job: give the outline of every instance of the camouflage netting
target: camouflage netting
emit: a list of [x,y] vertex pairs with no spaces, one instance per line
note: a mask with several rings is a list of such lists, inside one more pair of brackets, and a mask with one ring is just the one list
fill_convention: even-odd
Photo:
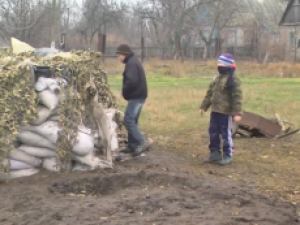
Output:
[[[0,49],[0,93],[1,97],[0,112],[0,133],[0,163],[7,159],[8,151],[13,149],[13,143],[16,138],[20,127],[27,124],[37,117],[37,100],[33,85],[34,85],[34,78],[33,65],[47,66],[51,68],[52,73],[55,78],[64,78],[68,83],[63,93],[60,93],[59,116],[58,125],[62,128],[58,136],[57,151],[57,160],[62,169],[70,159],[70,152],[77,134],[78,126],[81,122],[85,123],[85,118],[90,114],[88,107],[92,98],[98,92],[98,101],[102,103],[106,108],[117,108],[116,99],[108,86],[106,73],[101,69],[101,53],[89,51],[78,51],[72,52],[72,56],[68,57],[62,57],[58,55],[51,57],[43,57],[35,56],[32,52],[13,54],[11,48]],[[7,165],[0,164],[0,173],[8,171]],[[122,119],[120,115],[116,115],[117,123],[121,128],[122,123]]]

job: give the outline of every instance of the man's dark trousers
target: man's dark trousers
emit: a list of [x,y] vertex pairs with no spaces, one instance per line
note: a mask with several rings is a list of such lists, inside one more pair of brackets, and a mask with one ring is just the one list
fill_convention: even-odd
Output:
[[232,117],[228,115],[220,113],[214,112],[211,113],[210,122],[209,132],[210,138],[210,143],[209,148],[211,152],[213,152],[220,151],[221,147],[221,142],[220,135],[222,135],[223,141],[223,154],[225,155],[232,156],[233,154],[234,147],[232,137],[232,129],[231,131],[232,125]]
[[139,146],[143,144],[145,141],[145,139],[138,126],[138,122],[142,108],[146,100],[147,99],[133,99],[128,101],[127,107],[125,113],[124,120],[125,126],[128,132],[128,146],[130,149],[134,149]]

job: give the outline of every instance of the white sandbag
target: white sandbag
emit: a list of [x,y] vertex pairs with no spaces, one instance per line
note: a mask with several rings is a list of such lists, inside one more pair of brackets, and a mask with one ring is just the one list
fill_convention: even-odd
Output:
[[58,96],[49,90],[48,89],[41,92],[37,93],[37,96],[41,103],[51,110],[55,109],[58,106],[59,102]]
[[11,159],[23,162],[30,165],[34,167],[38,167],[41,166],[42,162],[42,160],[36,157],[28,155],[28,154],[19,150],[14,149],[14,150],[9,152],[8,157],[10,159]]
[[[55,172],[60,172],[60,169],[58,165],[57,166],[57,162],[56,157],[50,157],[52,158],[47,158],[43,160],[43,168],[47,169],[48,171]],[[72,164],[70,161],[67,166],[66,170],[69,171],[72,169]]]
[[50,158],[45,158],[43,161],[43,168],[47,169],[48,171],[55,172],[59,172],[60,170],[58,166],[57,167],[56,158],[54,157]]
[[27,169],[34,168],[33,166],[28,164],[21,161],[10,159],[9,162],[9,169],[12,170],[16,170]]
[[18,134],[17,139],[20,141],[24,144],[28,146],[44,148],[51,149],[55,150],[56,148],[55,144],[54,144],[45,138],[40,135],[37,134],[27,130],[23,130]]
[[112,166],[109,161],[102,160],[98,157],[96,156],[92,153],[89,154],[85,156],[79,156],[72,154],[71,155],[72,160],[73,160],[78,163],[89,166],[91,170],[103,168],[112,168]]
[[54,144],[58,143],[57,142],[59,128],[57,122],[49,121],[46,122],[38,126],[30,126],[22,127],[22,130],[24,130],[32,132],[41,136],[49,141]]
[[54,172],[59,172],[60,170],[58,166],[57,167],[56,158],[54,157],[50,158],[47,158],[43,160],[43,168],[44,168],[49,171]]
[[119,149],[119,145],[118,136],[116,131],[117,127],[117,124],[113,121],[110,123],[112,124],[111,129],[111,134],[110,139],[111,137],[110,141],[111,139],[111,150],[113,151],[117,151],[115,150]]
[[49,108],[42,106],[38,106],[37,110],[38,114],[38,118],[34,120],[29,124],[31,125],[38,126],[45,122],[49,118],[52,116],[56,116],[57,115],[57,111],[56,109],[52,110],[49,109]]
[[30,168],[32,169],[15,170],[11,170],[9,173],[10,180],[11,179],[13,179],[23,177],[30,176],[35,174],[39,172],[39,170],[35,168]]
[[119,145],[118,138],[116,130],[117,130],[117,125],[115,121],[113,120],[115,116],[116,110],[111,108],[106,110],[106,114],[108,119],[109,133],[110,140],[111,150],[114,151],[118,149],[119,149]]
[[37,81],[34,86],[35,90],[40,92],[45,90],[48,89],[52,92],[53,92],[54,94],[56,89],[60,89],[60,87],[56,80],[56,79],[49,78],[43,77],[39,77],[39,79]]
[[34,156],[38,158],[45,158],[54,157],[56,156],[56,152],[55,151],[50,149],[37,147],[33,147],[25,145],[22,145],[17,149],[28,154],[29,155]]
[[[94,140],[90,129],[82,127],[79,127],[79,131],[72,150],[73,153],[79,156],[84,156],[88,154],[93,151],[94,145]],[[53,144],[57,143],[58,136],[58,132],[60,129],[58,126],[57,122],[49,121],[48,121],[43,124],[39,126],[30,126],[24,127],[21,129],[30,132],[32,132],[45,138]],[[34,146],[37,147],[45,147],[43,146]],[[32,146],[34,145],[29,145]]]
[[92,135],[90,134],[85,133],[79,130],[78,135],[72,150],[73,153],[79,156],[83,156],[87,155],[93,151],[94,147],[94,139]]

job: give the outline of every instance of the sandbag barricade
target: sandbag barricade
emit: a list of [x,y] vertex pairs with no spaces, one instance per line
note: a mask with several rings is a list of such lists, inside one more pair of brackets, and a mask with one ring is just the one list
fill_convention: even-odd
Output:
[[[59,128],[58,123],[59,92],[61,88],[56,80],[51,78],[39,77],[34,87],[36,92],[39,103],[38,108],[38,117],[27,126],[22,126],[17,137],[18,146],[9,152],[8,159],[4,163],[8,163],[9,173],[7,176],[1,175],[0,179],[10,179],[34,175],[42,168],[52,172],[61,172],[56,160],[56,146]],[[98,156],[102,147],[101,138],[96,132],[79,124],[77,138],[71,151],[71,160],[66,171],[87,171],[102,168],[107,168],[112,166]],[[119,149],[117,133],[117,125],[114,119],[116,109],[105,109],[109,126],[109,134],[112,151]]]

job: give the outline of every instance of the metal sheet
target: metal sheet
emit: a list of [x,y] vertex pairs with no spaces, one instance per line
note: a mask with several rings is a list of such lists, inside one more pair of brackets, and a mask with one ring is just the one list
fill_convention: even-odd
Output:
[[244,112],[244,114],[240,123],[239,124],[243,126],[248,126],[251,130],[251,128],[255,128],[267,136],[272,137],[274,137],[280,134],[281,130],[281,126],[278,124],[270,120],[255,114],[254,113]]

